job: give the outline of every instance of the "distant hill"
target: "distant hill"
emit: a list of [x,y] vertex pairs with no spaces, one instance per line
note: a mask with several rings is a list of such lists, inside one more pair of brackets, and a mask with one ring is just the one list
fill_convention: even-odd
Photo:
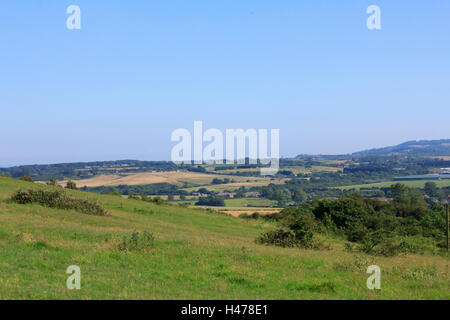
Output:
[[394,155],[404,155],[427,156],[450,156],[450,139],[443,139],[439,140],[432,140],[410,141],[394,146],[380,148],[376,148],[353,153],[352,156],[371,156]]
[[352,157],[378,156],[397,155],[427,156],[450,156],[450,139],[443,139],[439,140],[430,140],[410,141],[394,146],[364,150],[350,154],[329,155],[325,154],[315,155],[301,154],[295,157],[301,159],[311,159],[318,158],[334,160],[348,159]]

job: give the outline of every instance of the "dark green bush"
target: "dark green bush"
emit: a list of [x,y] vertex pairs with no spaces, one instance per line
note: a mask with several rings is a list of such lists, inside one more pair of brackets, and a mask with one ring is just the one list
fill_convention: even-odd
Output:
[[32,178],[29,176],[23,176],[18,179],[24,181],[29,182],[34,182],[33,178]]
[[77,188],[76,183],[70,180],[68,182],[67,180],[66,187],[68,189],[77,190]]
[[244,213],[239,215],[239,218],[246,219],[257,219],[261,217],[261,214],[257,212],[253,212],[255,213],[248,214]]
[[50,186],[57,186],[57,181],[55,179],[51,178],[46,184]]
[[58,190],[54,191],[40,190],[19,190],[13,194],[10,200],[16,203],[23,204],[28,204],[35,203],[47,207],[68,210],[73,210],[92,215],[104,216],[108,214],[106,210],[99,204],[89,200],[81,199],[70,197]]
[[287,231],[283,229],[276,229],[278,230],[269,231],[264,233],[258,238],[257,238],[256,242],[261,244],[272,245],[283,247],[296,247],[297,243],[295,235],[292,231]]
[[300,223],[298,224],[294,224],[290,226],[290,229],[281,228],[263,233],[260,237],[256,239],[256,243],[286,247],[296,247],[310,249],[319,247],[319,245],[314,239],[313,232]]

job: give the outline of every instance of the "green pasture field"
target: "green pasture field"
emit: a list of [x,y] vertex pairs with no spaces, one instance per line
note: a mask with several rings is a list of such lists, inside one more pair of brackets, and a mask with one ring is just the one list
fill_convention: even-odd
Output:
[[[364,254],[347,252],[344,248],[346,241],[320,236],[328,249],[308,250],[257,245],[254,240],[264,231],[274,229],[276,225],[258,220],[245,220],[203,210],[170,205],[161,205],[110,195],[101,195],[65,190],[70,196],[97,201],[107,209],[109,216],[93,216],[70,210],[51,209],[34,204],[24,205],[6,201],[17,189],[57,189],[43,185],[0,177],[0,299],[449,299],[448,257],[443,255],[411,255],[392,258],[369,256]],[[155,238],[153,246],[134,250],[120,250],[124,237],[128,239],[134,231],[151,233]],[[370,290],[366,287],[367,267],[374,264],[381,268],[381,290]],[[75,264],[81,268],[81,290],[68,290],[66,268]]]

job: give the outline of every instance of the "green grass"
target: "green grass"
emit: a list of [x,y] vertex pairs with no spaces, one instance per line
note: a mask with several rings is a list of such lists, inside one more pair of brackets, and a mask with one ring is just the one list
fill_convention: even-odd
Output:
[[[202,210],[155,204],[113,196],[89,194],[77,191],[66,191],[70,196],[97,200],[109,211],[109,216],[92,216],[76,212],[47,208],[37,205],[20,205],[6,201],[16,189],[40,188],[51,189],[46,186],[0,177],[0,299],[316,299],[449,299],[448,256],[418,255],[392,258],[378,257],[347,253],[344,249],[344,241],[322,238],[332,249],[322,251],[287,249],[257,245],[253,240],[261,233],[275,226],[258,221],[248,221]],[[122,251],[117,248],[124,236],[129,237],[134,230],[151,232],[155,237],[154,246],[145,250]],[[366,267],[376,263],[382,270],[382,291],[371,291],[366,288]],[[78,265],[81,269],[81,290],[67,290],[66,285],[67,275],[65,271],[69,265]]]
[[267,199],[263,198],[237,198],[235,199],[226,199],[225,201],[226,207],[275,207],[277,203],[277,201]]
[[369,184],[364,184],[347,186],[335,187],[344,190],[354,189],[369,188],[375,187],[378,188],[387,188],[394,184],[399,183],[405,184],[406,186],[416,188],[424,188],[425,183],[428,182],[432,182],[436,183],[437,186],[441,188],[444,187],[450,187],[450,179],[445,179],[441,180],[422,180],[400,181],[393,181],[373,183]]

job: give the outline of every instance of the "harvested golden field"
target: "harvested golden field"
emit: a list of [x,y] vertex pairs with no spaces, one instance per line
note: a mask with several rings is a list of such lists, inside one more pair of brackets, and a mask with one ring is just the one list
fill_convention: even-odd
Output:
[[430,156],[427,158],[438,159],[444,160],[446,161],[450,161],[450,156]]
[[[87,186],[88,187],[125,185],[140,185],[162,183],[167,183],[181,186],[185,183],[204,185],[210,184],[214,178],[224,179],[227,178],[236,181],[236,184],[258,182],[264,178],[245,177],[241,177],[225,175],[220,175],[200,173],[181,171],[166,171],[164,172],[148,172],[136,173],[125,175],[118,175],[114,174],[108,175],[100,175],[87,179],[75,180],[76,185],[79,187]],[[59,181],[57,182],[61,185],[65,185],[67,180]],[[229,183],[230,185],[235,183]]]
[[313,166],[309,167],[299,166],[292,166],[288,167],[282,168],[282,170],[287,170],[291,171],[296,174],[309,174],[315,172],[339,172],[343,170],[341,167],[323,166]]
[[247,214],[249,215],[254,213],[258,213],[262,215],[266,215],[271,214],[278,213],[282,210],[281,209],[277,210],[267,210],[255,208],[256,209],[250,210],[220,210],[220,211],[228,214],[235,217],[239,217],[242,214]]
[[[266,177],[257,178],[249,177],[238,177],[234,176],[233,178],[236,180],[240,178],[244,181],[240,182],[235,182],[224,184],[211,185],[207,185],[201,186],[210,191],[221,192],[227,190],[236,190],[242,187],[248,188],[258,186],[266,186],[270,184],[284,184],[288,179],[285,178],[281,179],[273,179]],[[182,189],[188,192],[195,191],[199,189],[199,187],[190,187],[188,188]],[[226,177],[225,175],[220,177]]]
[[226,214],[234,217],[238,217],[242,214],[247,214],[249,215],[254,213],[258,213],[262,215],[266,215],[271,214],[278,213],[283,209],[279,208],[275,208],[255,207],[225,207],[203,206],[190,206],[191,208],[204,209],[208,209],[217,212],[225,213]]

